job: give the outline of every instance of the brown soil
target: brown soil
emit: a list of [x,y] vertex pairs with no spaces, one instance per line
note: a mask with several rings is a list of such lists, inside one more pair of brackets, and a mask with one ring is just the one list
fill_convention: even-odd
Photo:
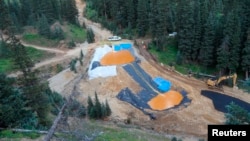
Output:
[[[77,99],[84,104],[87,105],[87,100],[88,96],[93,98],[96,91],[101,102],[105,102],[107,100],[113,113],[110,118],[111,121],[120,121],[122,122],[127,119],[131,119],[132,124],[161,133],[175,135],[183,137],[183,141],[191,141],[191,139],[185,139],[188,137],[196,137],[193,141],[197,141],[199,137],[206,138],[207,134],[207,124],[223,124],[225,120],[224,113],[217,111],[214,107],[212,102],[209,98],[205,97],[200,94],[201,90],[206,90],[207,88],[206,84],[202,81],[181,74],[173,70],[169,66],[164,66],[159,63],[147,52],[146,48],[141,48],[144,46],[140,45],[135,49],[139,51],[142,58],[141,66],[147,73],[153,77],[161,76],[163,78],[170,81],[172,84],[172,90],[178,91],[184,88],[188,94],[188,98],[192,100],[190,104],[181,106],[179,108],[162,111],[151,111],[156,115],[157,119],[155,120],[150,120],[150,118],[141,111],[131,105],[116,98],[117,95],[122,89],[127,87],[135,93],[139,92],[141,88],[123,69],[121,66],[117,66],[118,76],[103,78],[98,78],[90,80],[86,77],[79,82],[78,86],[80,94]],[[93,53],[93,49],[104,43],[106,39],[112,35],[111,33],[100,26],[99,24],[91,22],[82,16],[84,5],[81,0],[76,0],[77,7],[80,12],[79,21],[85,22],[86,26],[91,27],[96,35],[96,43],[87,45],[87,47],[82,47],[67,51],[59,57],[52,59],[53,61],[64,60],[72,57],[78,56],[81,49],[87,54]],[[224,94],[229,95],[250,103],[250,94],[245,93],[241,90],[237,90],[224,86]],[[35,66],[39,67],[53,63],[50,59],[48,62],[42,62]],[[68,93],[68,85],[65,84],[64,91],[63,90],[64,96]],[[62,74],[62,77],[69,78],[72,74]],[[86,62],[90,62],[91,58],[85,56]],[[80,72],[86,73],[85,68]],[[56,50],[53,50],[53,52],[60,52]],[[59,80],[56,83],[61,84]],[[144,41],[145,44],[148,41]]]
[[[153,111],[157,118],[156,120],[150,120],[150,118],[141,111],[127,103],[119,100],[115,97],[122,89],[127,87],[136,93],[141,89],[139,85],[119,66],[117,67],[118,75],[114,77],[100,78],[90,80],[84,79],[79,84],[80,90],[82,94],[78,97],[80,101],[86,104],[88,96],[94,97],[95,92],[98,94],[100,101],[108,100],[110,106],[112,110],[111,121],[123,121],[129,118],[131,119],[133,124],[165,134],[171,134],[181,136],[185,139],[187,137],[191,137],[195,136],[197,141],[199,137],[206,138],[207,134],[207,124],[223,124],[225,120],[224,113],[220,112],[215,109],[211,100],[205,97],[200,94],[201,90],[205,90],[208,89],[206,85],[203,81],[178,73],[168,66],[165,66],[157,62],[154,57],[147,52],[146,48],[143,48],[143,45],[139,44],[139,47],[136,48],[144,58],[142,59],[141,66],[147,73],[153,77],[161,76],[163,78],[170,81],[172,84],[172,90],[176,90],[178,91],[183,89],[188,92],[188,97],[192,102],[188,105],[184,105],[176,109],[172,109],[163,111]],[[250,101],[250,95],[240,90],[236,90],[229,87],[224,86],[224,94],[238,98],[249,103]],[[95,33],[101,36],[97,38],[100,44],[103,40],[111,35],[104,28],[103,30],[95,23],[91,23],[84,18],[86,24],[95,28]],[[80,0],[76,0],[78,7],[85,6],[81,4]],[[98,34],[101,30],[103,34]],[[144,41],[145,44],[148,41]]]

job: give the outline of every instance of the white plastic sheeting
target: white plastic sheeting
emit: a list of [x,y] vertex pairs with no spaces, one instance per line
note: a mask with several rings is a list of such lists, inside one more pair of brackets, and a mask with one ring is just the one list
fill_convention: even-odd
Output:
[[116,66],[101,66],[99,67],[98,67],[90,71],[89,72],[89,79],[93,79],[99,77],[104,77],[115,76],[117,75]]
[[115,76],[117,75],[116,66],[100,66],[92,70],[91,70],[93,62],[96,61],[100,62],[100,61],[104,55],[108,54],[107,53],[112,51],[112,48],[107,45],[105,45],[102,47],[96,48],[95,51],[93,58],[91,61],[88,71],[89,80],[99,77],[104,77]]

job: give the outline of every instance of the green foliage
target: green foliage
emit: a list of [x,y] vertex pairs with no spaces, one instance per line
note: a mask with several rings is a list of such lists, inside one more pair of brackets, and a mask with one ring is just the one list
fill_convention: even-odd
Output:
[[[146,35],[155,42],[155,47],[160,51],[164,51],[168,33],[175,32],[179,34],[175,37],[178,43],[178,50],[180,50],[184,63],[195,63],[206,68],[217,66],[218,70],[222,70],[225,72],[242,70],[248,72],[249,68],[246,64],[249,62],[246,57],[250,55],[245,48],[248,36],[247,31],[249,27],[249,15],[250,4],[247,0],[230,2],[221,0],[217,1],[212,1],[206,0],[202,1],[198,0],[197,1],[181,0],[182,1],[151,0],[145,1],[141,0],[113,1],[107,0],[87,0],[85,14],[93,20],[100,23],[115,34],[120,34],[125,33],[127,37],[137,35],[142,37]],[[226,44],[227,44],[228,49],[224,49]],[[243,58],[239,57],[243,54]],[[228,40],[228,44],[225,41]]]
[[53,30],[52,28],[51,34],[50,38],[51,36],[51,39],[57,39],[61,40],[65,39],[64,33],[61,27],[61,26],[56,25],[54,28]]
[[56,67],[56,73],[58,73],[62,71],[63,69],[62,65],[61,64],[57,64]]
[[247,74],[246,79],[248,79],[248,73],[250,72],[248,72],[250,69],[250,53],[249,55],[250,49],[250,27],[248,30],[248,37],[244,44],[244,47],[242,51],[242,61],[241,66],[242,64],[242,70],[246,72]]
[[250,79],[248,79],[239,84],[238,85],[239,88],[244,90],[246,92],[250,93]]
[[14,67],[13,64],[12,60],[10,59],[3,59],[5,58],[1,59],[0,57],[0,73],[3,73],[12,71]]
[[233,102],[232,102],[228,105],[226,105],[227,113],[225,114],[226,122],[225,124],[234,125],[250,124],[250,113],[245,109],[241,107]]
[[3,41],[0,41],[0,58],[7,58],[11,56],[11,52],[10,48],[9,48],[7,43]]
[[[17,69],[16,68],[15,66],[14,68],[14,63],[12,59],[11,58],[12,55],[10,54],[6,55],[2,55],[7,57],[0,57],[0,72],[6,72],[4,73],[10,72]],[[35,62],[37,62],[43,59],[44,58],[48,58],[46,57],[51,56],[51,54],[44,51],[38,50],[31,47],[26,47],[27,52],[29,57]]]
[[87,28],[87,41],[88,43],[92,43],[95,42],[95,36],[93,31],[92,28]]
[[77,21],[78,11],[76,7],[76,3],[75,0],[64,0],[62,4],[64,9],[61,10],[64,10],[63,15],[66,20],[73,24],[77,25],[78,22]]
[[107,101],[106,99],[105,103],[101,103],[98,98],[96,91],[95,93],[95,101],[93,102],[91,98],[88,95],[88,100],[87,113],[90,118],[97,119],[102,119],[111,115],[111,110]]
[[47,17],[44,15],[43,14],[39,20],[38,25],[38,31],[39,35],[43,36],[49,39],[51,35],[50,26],[48,22]]
[[37,78],[38,72],[36,71],[32,71],[33,63],[33,62],[29,56],[26,49],[15,36],[11,36],[10,39],[10,46],[13,53],[13,58],[12,56],[15,65],[17,69],[19,69],[22,73],[18,80],[18,83],[22,91],[27,102],[26,104],[30,107],[32,111],[36,112],[36,113],[38,117],[38,121],[39,125],[44,126],[50,126],[51,122],[48,118],[48,115],[51,110],[51,106],[49,102],[49,97],[46,90],[49,89],[48,85],[45,83],[40,81],[38,77]]
[[72,59],[70,63],[70,70],[73,71],[75,72],[73,73],[77,73],[76,64],[78,59],[76,58],[74,59]]
[[65,25],[65,30],[66,28],[65,33],[65,38],[68,40],[74,40],[76,42],[84,42],[86,39],[86,31],[82,28],[78,26],[71,24],[67,24],[69,25]]
[[35,139],[39,137],[40,137],[40,135],[36,133],[19,133],[8,130],[2,130],[4,131],[0,131],[0,138],[11,138],[11,140],[15,138],[20,138],[18,139],[25,138]]
[[28,128],[32,128],[36,127],[37,121],[35,120],[35,116],[34,114],[26,104],[27,102],[23,96],[20,89],[15,87],[14,88],[14,84],[15,80],[11,78],[6,77],[6,75],[2,74],[0,74],[0,127],[11,127],[9,128],[15,127]]
[[[5,0],[0,0],[0,12],[1,10],[0,17],[0,29],[2,30],[7,28],[10,24],[9,14],[8,13],[8,9],[7,11],[8,8],[5,2],[3,1]],[[0,32],[1,35],[1,30]]]
[[108,103],[106,99],[105,104],[105,108],[107,117],[108,116],[110,116],[112,112]]
[[25,33],[22,37],[23,40],[28,43],[41,46],[54,47],[58,45],[59,41],[57,40],[52,40],[44,37],[38,34],[29,33]]
[[81,103],[74,99],[69,103],[69,104],[67,108],[67,112],[68,112],[70,116],[73,116],[82,118],[86,116],[86,108]]
[[72,48],[76,47],[75,41],[72,39],[72,40],[68,42],[68,48],[72,49]]
[[157,135],[152,133],[146,132],[140,130],[132,129],[132,128],[128,130],[127,128],[123,129],[125,128],[104,128],[98,127],[98,129],[101,129],[105,132],[99,136],[96,137],[95,141],[101,141],[105,140],[110,141],[121,141],[119,140],[126,141],[169,141],[171,140],[167,137]]
[[79,60],[80,62],[81,67],[83,65],[83,61],[82,61],[84,57],[84,54],[83,53],[81,49],[80,54]]
[[146,33],[148,27],[148,23],[147,18],[148,20],[147,13],[147,3],[143,0],[138,0],[137,15],[138,13],[137,25],[138,35],[139,37],[143,37],[147,34]]

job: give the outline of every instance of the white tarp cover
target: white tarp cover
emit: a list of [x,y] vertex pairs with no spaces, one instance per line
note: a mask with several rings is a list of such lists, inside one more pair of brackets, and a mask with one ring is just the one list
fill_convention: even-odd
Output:
[[107,45],[105,45],[102,47],[96,48],[95,51],[93,58],[91,61],[88,71],[89,80],[99,77],[100,77],[116,76],[117,75],[116,66],[100,66],[92,70],[91,71],[92,65],[92,64],[95,60],[96,61],[100,62],[101,58],[109,52],[113,51],[112,50],[112,48]]
[[104,77],[115,76],[117,75],[116,66],[101,66],[99,67],[98,67],[94,69],[89,72],[89,79],[93,79],[99,77]]

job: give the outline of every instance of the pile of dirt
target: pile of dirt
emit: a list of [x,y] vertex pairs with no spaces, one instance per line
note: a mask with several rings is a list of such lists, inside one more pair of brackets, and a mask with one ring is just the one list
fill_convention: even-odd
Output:
[[131,53],[127,50],[120,50],[122,51],[114,52],[110,52],[105,55],[101,60],[101,62],[100,60],[101,65],[105,66],[108,65],[118,65],[130,63],[134,61],[135,59]]
[[153,110],[165,110],[173,107],[180,104],[183,99],[182,93],[181,95],[180,93],[176,91],[171,90],[163,94],[159,94],[155,97],[151,99],[148,103]]

